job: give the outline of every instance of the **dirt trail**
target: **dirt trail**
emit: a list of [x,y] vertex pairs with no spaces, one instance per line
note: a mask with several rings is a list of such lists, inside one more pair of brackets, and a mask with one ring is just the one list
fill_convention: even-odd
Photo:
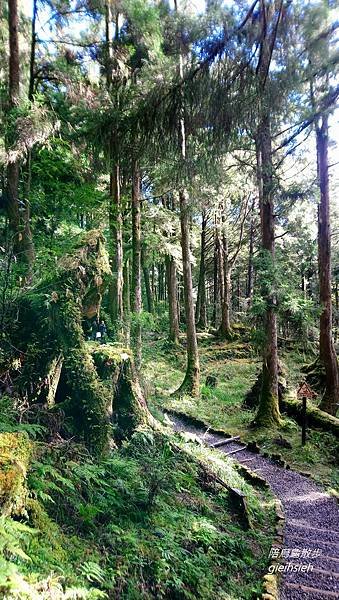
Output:
[[[270,460],[245,449],[230,455],[230,459],[244,464],[267,480],[275,494],[282,502],[286,516],[284,549],[287,556],[283,559],[288,571],[282,575],[280,587],[280,600],[318,600],[339,599],[339,509],[337,501],[326,493],[313,481],[292,470],[286,470]],[[192,425],[177,417],[168,415],[176,431],[184,431],[195,434],[208,446],[227,438],[226,436],[218,435]],[[232,442],[217,449],[228,454],[244,446],[239,442]],[[307,572],[293,572],[294,565],[310,565]]]

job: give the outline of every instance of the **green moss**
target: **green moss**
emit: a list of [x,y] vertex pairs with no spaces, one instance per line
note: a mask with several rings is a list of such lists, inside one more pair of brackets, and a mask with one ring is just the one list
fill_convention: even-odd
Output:
[[24,512],[27,492],[26,485],[26,478],[27,470],[32,450],[32,446],[26,433],[2,433],[0,436],[0,502],[2,514],[20,514]]
[[37,532],[37,535],[33,536],[28,547],[28,551],[35,565],[44,572],[46,562],[49,569],[53,566],[59,568],[67,559],[67,553],[61,543],[63,537],[59,527],[48,515],[39,502],[33,498],[29,498],[26,505],[31,524]]

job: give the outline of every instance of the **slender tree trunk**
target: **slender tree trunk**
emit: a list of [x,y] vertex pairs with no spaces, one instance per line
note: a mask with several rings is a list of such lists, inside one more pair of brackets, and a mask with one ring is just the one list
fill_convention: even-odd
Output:
[[163,302],[164,298],[164,267],[162,262],[158,264],[158,300]]
[[112,81],[112,44],[111,46],[112,36],[111,28],[112,20],[112,11],[111,0],[106,0],[105,7],[105,55],[106,77],[106,84],[108,91],[111,87]]
[[[8,0],[9,47],[9,110],[14,108],[19,104],[20,82],[19,52],[18,29],[18,13],[17,0]],[[22,234],[20,228],[19,197],[18,199],[19,189],[19,163],[16,161],[8,163],[7,170],[7,191],[6,206],[9,226],[14,236],[14,243],[15,251],[20,251]]]
[[206,286],[205,275],[206,267],[205,263],[206,247],[206,237],[207,217],[204,211],[202,215],[201,234],[201,243],[200,266],[199,271],[198,294],[196,313],[197,327],[201,329],[207,329],[207,316],[206,293]]
[[218,336],[222,339],[232,339],[233,336],[230,319],[231,299],[231,267],[229,263],[228,250],[228,244],[226,235],[223,232],[222,239],[222,245],[220,244],[221,251],[220,258],[222,265],[221,275],[223,278],[223,293],[221,309],[221,323],[218,332]]
[[321,313],[320,320],[320,360],[325,369],[326,377],[326,383],[325,392],[320,405],[321,409],[334,415],[337,411],[337,404],[339,400],[339,378],[338,363],[332,337],[332,309],[331,286],[331,247],[330,214],[329,182],[328,167],[328,116],[323,114],[321,125],[317,124],[316,133],[317,161],[320,192],[320,203],[318,209],[318,253],[319,287]]
[[170,342],[174,345],[179,345],[179,327],[178,304],[177,278],[176,265],[174,259],[168,255],[166,257],[166,263],[167,285],[168,290],[169,310],[169,338]]
[[[30,217],[29,204],[26,203],[25,210],[22,219],[19,209],[19,193],[20,171],[19,160],[7,164],[6,211],[10,230],[13,236],[14,249],[19,258],[27,263],[31,267],[31,261],[34,260],[34,251],[30,226]],[[9,47],[9,110],[13,110],[19,104],[20,86],[19,40],[18,31],[18,11],[17,0],[8,0]],[[11,144],[7,138],[7,146]]]
[[219,246],[218,231],[215,227],[214,251],[213,260],[213,314],[212,318],[214,327],[217,328],[217,314],[219,290],[219,281],[218,277],[219,271],[218,267],[219,263]]
[[[109,291],[111,313],[113,322],[118,326],[118,332],[122,332],[122,326],[124,317],[123,300],[123,221],[121,205],[121,192],[120,169],[118,161],[118,145],[116,141],[116,125],[113,125],[113,130],[111,135],[110,152],[110,162],[111,166],[110,179],[109,225],[112,251],[112,266],[113,276]],[[107,0],[105,4],[105,55],[106,77],[106,85],[108,92],[112,92],[112,7],[111,0]],[[115,34],[117,40],[119,36],[119,31],[116,27]],[[118,97],[115,98],[118,105]]]
[[131,310],[131,305],[130,298],[131,300],[130,281],[130,260],[131,259],[127,258],[124,265],[123,272],[123,295],[124,309],[124,313],[125,315],[129,315]]
[[254,283],[253,279],[254,271],[253,265],[254,245],[254,232],[255,234],[254,225],[254,215],[255,201],[253,200],[251,211],[251,216],[249,238],[249,248],[248,265],[247,280],[247,284],[246,295],[249,301],[249,306],[252,306]]
[[112,318],[114,323],[118,323],[121,328],[124,316],[123,305],[123,224],[121,205],[120,176],[119,166],[115,163],[110,178],[110,194],[109,217],[109,222],[111,242],[113,250],[112,262],[113,268],[113,277],[110,288],[110,301]]
[[31,38],[30,61],[29,87],[28,98],[31,102],[33,100],[35,79],[35,56],[37,39],[36,30],[37,8],[37,0],[33,0],[33,12],[32,17]]
[[[187,351],[187,364],[185,378],[178,391],[179,394],[186,394],[194,396],[198,396],[200,391],[200,369],[194,310],[192,277],[190,257],[190,229],[189,225],[190,221],[188,194],[186,190],[181,188],[179,192],[180,212],[181,241],[183,268],[184,292],[186,327]],[[180,120],[178,124],[179,144],[179,150],[182,162],[186,163],[186,131],[184,113],[183,97],[182,99]],[[179,49],[179,58],[178,71],[179,77],[182,81],[184,75],[183,71],[184,67],[182,46]],[[178,7],[177,0],[174,0],[175,11],[178,12]]]
[[130,288],[130,260],[131,259],[127,258],[124,265],[123,270],[123,294],[124,316],[124,333],[126,346],[130,347],[130,318],[131,306],[130,301],[131,297]]
[[[271,98],[267,88],[270,81],[269,72],[278,29],[283,10],[283,0],[276,6],[265,0],[260,0],[260,22],[262,34],[257,72],[259,97],[259,122],[256,141],[258,185],[259,192],[261,225],[262,249],[264,258],[271,266],[271,272],[274,273],[275,253],[274,193],[270,107]],[[277,336],[276,298],[272,292],[270,282],[263,282],[262,293],[266,303],[266,308],[264,318],[264,330],[265,338],[263,346],[262,386],[258,410],[255,421],[259,425],[275,425],[280,423],[280,418],[278,394],[278,361]]]
[[[276,300],[271,291],[269,284],[261,289],[266,302],[266,309],[264,317],[264,325],[265,339],[263,345],[262,385],[256,422],[259,425],[267,425],[278,424],[280,420],[278,393],[278,361],[277,338]],[[258,139],[257,157],[259,178],[258,182],[260,202],[262,247],[265,258],[269,259],[273,267],[275,254],[273,182],[273,170],[269,111],[264,107],[262,111]]]
[[147,304],[147,309],[150,313],[154,314],[154,306],[153,295],[151,285],[149,268],[147,264],[146,257],[146,253],[143,245],[142,247],[141,254],[142,268],[144,280],[146,294]]
[[182,249],[184,289],[187,347],[187,365],[186,374],[183,382],[178,391],[181,394],[187,393],[188,395],[195,396],[199,396],[200,376],[200,370],[194,311],[192,276],[191,270],[190,251],[189,220],[189,214],[188,195],[186,190],[180,190],[179,194],[180,204],[181,243]]
[[141,363],[141,329],[140,316],[142,307],[141,284],[141,215],[140,192],[140,187],[141,183],[140,172],[136,162],[133,162],[132,171],[132,251],[133,255],[132,260],[132,309],[135,314],[136,322],[133,331],[133,342],[135,350],[135,360],[137,368],[140,369]]

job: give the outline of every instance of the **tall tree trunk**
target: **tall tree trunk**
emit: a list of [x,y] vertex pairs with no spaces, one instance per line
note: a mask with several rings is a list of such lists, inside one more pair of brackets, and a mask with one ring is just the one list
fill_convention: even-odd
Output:
[[[269,72],[279,24],[283,10],[283,0],[280,0],[277,6],[265,0],[260,0],[260,21],[262,36],[257,70],[259,99],[259,122],[256,143],[258,183],[260,206],[262,247],[264,257],[271,265],[271,270],[273,273],[275,258],[274,190],[271,127],[270,105],[271,100],[267,87],[270,82]],[[260,395],[258,411],[255,420],[258,425],[274,425],[280,423],[280,418],[278,394],[278,363],[276,301],[275,295],[271,291],[271,286],[269,282],[262,285],[262,294],[266,303],[264,319],[264,330],[262,380],[262,387]]]
[[[188,194],[186,190],[181,188],[179,192],[180,214],[181,240],[183,270],[184,292],[186,327],[187,351],[187,364],[185,378],[178,391],[179,394],[186,394],[194,396],[198,396],[200,391],[200,367],[195,322],[194,306],[193,297],[193,288],[190,255],[190,229],[189,225],[190,221]],[[184,113],[183,97],[181,107],[181,113],[178,125],[179,143],[179,151],[182,162],[186,163],[186,131]],[[184,73],[183,50],[181,46],[179,49],[179,58],[178,71],[179,77],[182,81]],[[175,11],[178,12],[178,5],[177,0],[174,0]]]
[[119,165],[115,164],[110,177],[110,194],[109,217],[109,222],[111,242],[113,251],[112,261],[113,267],[113,277],[110,288],[110,301],[112,318],[114,323],[118,323],[121,328],[124,316],[123,305],[123,222],[121,206],[120,175]]
[[179,193],[180,205],[181,241],[182,251],[184,288],[187,348],[187,366],[184,380],[178,391],[181,394],[187,394],[193,396],[199,396],[200,376],[200,370],[194,311],[192,276],[191,270],[190,251],[189,220],[189,214],[188,195],[186,191],[182,189]]
[[218,231],[216,226],[215,229],[214,249],[213,262],[213,314],[212,318],[213,322],[213,325],[216,329],[217,325],[217,314],[219,290],[219,277],[218,279],[219,271],[218,267],[219,263],[219,244]]
[[124,317],[124,328],[125,342],[127,347],[131,346],[130,345],[130,318],[129,320],[131,310],[131,306],[130,302],[131,298],[130,287],[130,260],[131,259],[127,258],[124,265],[123,270],[123,295]]
[[[264,329],[265,337],[263,345],[262,387],[259,402],[259,406],[255,421],[259,425],[267,425],[278,424],[280,420],[278,393],[278,366],[277,333],[276,300],[271,291],[269,283],[261,289],[266,302],[266,308],[264,318]],[[259,179],[258,183],[259,187],[261,222],[262,247],[265,259],[269,259],[273,267],[275,254],[273,182],[273,171],[271,142],[270,119],[268,111],[264,109],[261,116],[261,121],[259,129],[257,155]]]
[[131,306],[130,299],[131,301],[130,280],[130,260],[131,259],[127,258],[124,265],[123,272],[123,290],[124,314],[128,316],[131,310]]
[[154,306],[153,295],[151,285],[149,268],[147,264],[146,256],[146,252],[144,246],[142,246],[141,255],[142,268],[145,287],[147,303],[147,309],[149,313],[154,313]]
[[207,218],[206,213],[204,210],[202,215],[201,232],[201,245],[200,264],[199,271],[198,294],[196,313],[197,327],[201,329],[207,329],[207,317],[206,294],[206,286],[205,275],[206,267],[205,263],[206,247],[206,236]]
[[332,414],[336,414],[339,400],[339,378],[338,363],[332,337],[332,309],[331,286],[331,247],[330,214],[329,182],[328,167],[328,116],[323,114],[321,125],[317,123],[316,134],[317,160],[320,194],[320,203],[318,209],[318,253],[319,287],[321,313],[320,320],[320,360],[325,369],[326,377],[325,393],[321,401],[320,408]]
[[[111,256],[113,276],[109,291],[111,313],[113,322],[117,325],[118,332],[122,332],[122,326],[124,317],[123,302],[123,221],[121,205],[121,193],[120,170],[118,158],[117,128],[115,123],[112,129],[110,147],[110,163],[111,167],[110,178],[109,224],[112,252]],[[105,4],[105,55],[106,77],[106,85],[108,92],[112,92],[112,5],[111,0],[107,0]],[[117,27],[115,30],[115,38],[119,39],[119,31]],[[118,98],[116,94],[115,100],[118,106]]]
[[179,345],[179,327],[178,304],[177,278],[176,265],[174,259],[168,255],[166,257],[166,264],[167,286],[168,290],[169,310],[169,338],[170,342],[174,345]]
[[231,267],[229,263],[227,235],[223,232],[222,239],[222,246],[220,243],[220,259],[222,267],[221,274],[223,278],[223,286],[222,284],[223,293],[221,309],[221,323],[218,332],[218,336],[222,339],[232,339],[233,336],[230,319],[231,299]]
[[254,231],[255,233],[254,224],[254,216],[255,200],[253,200],[251,211],[250,229],[249,236],[249,248],[248,265],[247,278],[246,295],[249,301],[249,306],[253,305],[252,304],[253,298],[253,287],[254,289],[253,281],[254,269],[253,265],[254,245]]
[[31,39],[30,62],[29,85],[28,98],[31,102],[33,100],[35,79],[35,57],[37,38],[36,31],[37,9],[37,0],[33,0],[33,12],[32,16]]
[[141,363],[141,329],[140,316],[142,307],[141,284],[141,216],[140,189],[141,181],[139,168],[134,160],[132,168],[132,254],[132,309],[135,314],[135,324],[133,328],[133,341],[135,352],[135,360],[137,368],[140,369]]
[[[19,162],[17,159],[13,162],[8,163],[7,169],[6,210],[8,218],[9,227],[13,236],[14,249],[19,258],[30,265],[34,257],[34,251],[30,226],[30,216],[29,205],[26,203],[23,219],[20,214],[19,207],[19,190],[20,168]],[[8,0],[9,49],[9,111],[13,110],[19,104],[20,86],[19,40],[18,33],[18,11],[17,0]],[[7,139],[7,146],[11,142]]]
[[161,262],[159,263],[158,264],[158,301],[163,301],[164,299],[164,267],[162,262]]

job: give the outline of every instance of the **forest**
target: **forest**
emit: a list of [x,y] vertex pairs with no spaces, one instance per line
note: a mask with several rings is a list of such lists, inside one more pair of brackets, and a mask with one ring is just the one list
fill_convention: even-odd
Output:
[[339,451],[339,235],[338,4],[331,0],[1,0],[0,13],[0,597],[9,600],[325,600],[339,597]]

